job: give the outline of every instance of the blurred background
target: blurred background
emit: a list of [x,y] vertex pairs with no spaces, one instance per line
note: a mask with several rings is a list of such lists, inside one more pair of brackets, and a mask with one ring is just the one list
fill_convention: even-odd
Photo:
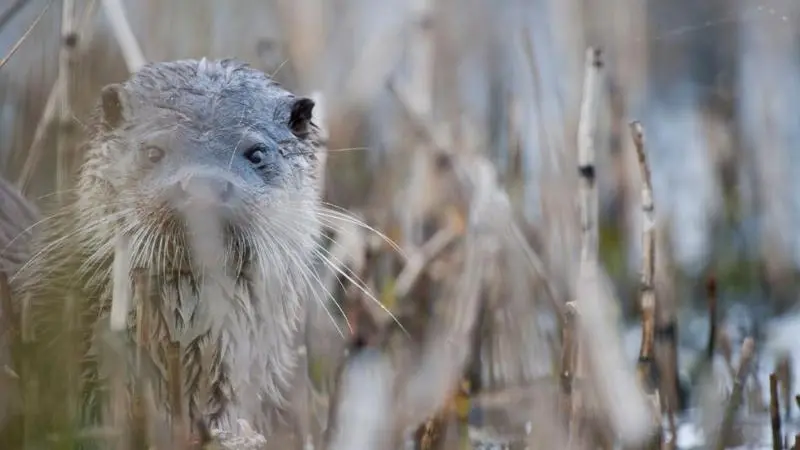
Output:
[[[596,143],[600,259],[618,300],[622,341],[631,364],[635,362],[640,342],[638,294],[642,255],[641,177],[628,123],[638,119],[644,127],[656,209],[656,287],[662,324],[678,325],[678,369],[685,391],[699,384],[692,376],[692,362],[706,349],[709,331],[708,279],[716,281],[718,317],[734,350],[745,336],[757,336],[761,384],[779,360],[793,354],[800,322],[795,325],[800,245],[800,3],[796,0],[320,0],[124,0],[125,16],[146,60],[237,57],[270,74],[295,93],[322,97],[328,143],[325,201],[350,210],[406,248],[420,246],[430,235],[425,225],[447,204],[459,203],[435,174],[436,158],[419,158],[416,149],[427,139],[455,154],[479,155],[490,162],[530,245],[546,264],[556,305],[575,299],[574,278],[579,247],[577,141],[586,47],[601,47],[604,73],[599,103]],[[125,79],[132,67],[120,42],[120,30],[101,0],[0,0],[0,58],[17,48],[0,69],[0,170],[6,179],[19,183],[34,202],[59,189],[59,164],[74,168],[88,119],[102,85]],[[397,86],[424,115],[410,121]],[[20,44],[20,39],[46,7],[40,21]],[[378,279],[374,287],[377,297],[387,289]]]

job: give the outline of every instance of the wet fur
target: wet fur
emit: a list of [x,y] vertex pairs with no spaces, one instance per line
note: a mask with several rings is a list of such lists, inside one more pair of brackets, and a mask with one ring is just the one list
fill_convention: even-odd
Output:
[[[263,74],[236,61],[188,60],[148,65],[121,86],[126,102],[121,111],[126,117],[111,117],[99,107],[75,191],[65,205],[60,206],[37,241],[33,259],[13,278],[16,297],[25,299],[19,306],[41,348],[30,357],[58,372],[39,382],[44,397],[73,399],[82,406],[81,423],[101,421],[108,399],[97,389],[104,381],[101,344],[111,302],[114,241],[123,229],[130,239],[132,266],[147,268],[150,280],[148,328],[145,338],[151,358],[150,372],[159,409],[166,410],[166,341],[181,342],[183,391],[194,419],[202,419],[209,427],[236,428],[236,420],[242,418],[266,434],[277,413],[287,407],[286,399],[296,366],[297,338],[313,278],[309,265],[319,236],[318,195],[314,153],[320,144],[313,124],[306,135],[292,135],[288,126],[292,96]],[[222,271],[200,269],[194,260],[177,223],[168,219],[158,196],[160,187],[176,181],[182,170],[147,170],[141,163],[141,144],[158,135],[194,142],[207,154],[229,151],[236,134],[268,136],[282,153],[273,171],[256,180],[237,159],[229,168],[236,188],[244,193],[246,215],[226,240]],[[58,429],[57,420],[44,418],[43,424]],[[132,317],[130,337],[137,336]]]

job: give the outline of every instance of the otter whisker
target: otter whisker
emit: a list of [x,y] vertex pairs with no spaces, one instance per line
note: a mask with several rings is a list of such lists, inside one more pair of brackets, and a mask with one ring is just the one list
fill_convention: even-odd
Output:
[[[348,329],[352,332],[353,328],[341,307],[319,277],[319,275],[305,265],[300,263],[295,251],[291,251],[291,249],[286,249],[286,245],[277,241],[282,251],[295,265],[304,281],[305,286],[308,286],[310,293],[323,309],[335,327],[340,336],[344,337],[344,333],[323,300],[319,297],[320,295],[317,289],[313,289],[309,280],[309,274],[321,289],[339,310],[345,320]],[[273,216],[271,219],[263,218],[263,220],[258,220],[259,226],[265,235],[270,236],[273,234],[265,225],[274,225],[277,219]],[[268,250],[265,254],[269,254]]]
[[[10,240],[4,248],[0,249],[0,253],[7,251],[11,245],[15,243],[17,239],[29,233],[34,229],[44,224],[71,214],[75,213],[67,208],[63,208],[37,221],[23,230]],[[104,208],[107,205],[103,205]]]
[[[322,247],[312,248],[312,253],[319,258],[330,268],[353,284],[357,289],[389,315],[392,320],[399,326],[401,330],[407,333],[407,331],[392,312],[376,298],[369,290],[364,282],[348,267],[335,256],[331,254],[328,250]],[[281,227],[285,226],[280,221],[273,217],[273,222],[276,227]],[[328,257],[329,255],[336,263],[331,261]]]
[[106,224],[119,215],[122,213],[116,214],[111,217],[106,217],[100,220],[95,221],[74,230],[46,245],[30,258],[11,278],[12,282],[16,281],[18,276],[24,271],[28,270],[34,263],[38,263],[41,258],[48,255],[49,252],[55,249],[67,240],[79,236],[86,234],[94,229]]
[[322,207],[317,209],[316,213],[324,217],[333,218],[355,225],[359,226],[375,234],[389,244],[392,249],[396,251],[405,259],[408,259],[406,254],[399,244],[378,230],[364,222],[342,208],[326,202],[320,202]]

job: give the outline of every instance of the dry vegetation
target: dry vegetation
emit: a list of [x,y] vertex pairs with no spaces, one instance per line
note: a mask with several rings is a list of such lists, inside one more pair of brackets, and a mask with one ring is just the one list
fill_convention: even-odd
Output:
[[[795,450],[793,363],[790,353],[778,358],[768,379],[757,369],[767,317],[737,336],[739,324],[725,314],[735,298],[768,307],[769,315],[790,311],[797,294],[797,196],[790,170],[797,165],[796,115],[789,99],[800,91],[797,51],[800,7],[776,0],[752,6],[710,0],[673,2],[549,0],[288,0],[216,2],[212,0],[16,0],[0,4],[0,169],[8,184],[0,184],[0,291],[4,341],[24,352],[24,319],[12,316],[6,280],[22,262],[19,236],[36,231],[33,214],[13,193],[16,188],[42,206],[69,190],[85,121],[102,85],[120,80],[149,60],[236,56],[269,73],[291,90],[317,99],[316,120],[327,136],[325,202],[347,209],[356,219],[327,229],[325,261],[319,261],[320,290],[306,318],[307,389],[295,399],[299,420],[263,448],[394,449],[410,441],[424,450],[473,448],[480,441],[533,449],[674,449],[681,425],[703,431],[705,449],[746,444]],[[166,437],[143,432],[143,406],[118,421],[111,430],[72,430],[68,436],[47,436],[48,448],[73,448],[88,437],[104,442],[100,448],[190,448],[181,429]],[[707,315],[708,342],[693,355],[679,354],[682,316]],[[236,439],[218,435],[207,447],[262,448],[261,438],[243,426]],[[0,402],[6,404],[19,377],[8,355],[0,351]],[[115,291],[115,307],[142,306],[135,289]],[[639,330],[638,360],[623,348],[623,329]],[[33,442],[41,436],[21,421],[22,431]],[[746,228],[756,218],[761,224],[755,233]],[[751,429],[772,429],[767,439]],[[176,415],[173,428],[188,425]]]

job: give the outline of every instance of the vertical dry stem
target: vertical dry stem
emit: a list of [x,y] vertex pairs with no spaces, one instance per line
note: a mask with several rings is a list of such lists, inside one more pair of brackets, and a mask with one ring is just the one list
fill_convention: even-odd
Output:
[[121,235],[116,238],[112,272],[113,280],[113,290],[110,317],[110,326],[113,331],[120,331],[126,328],[127,316],[131,306],[133,293],[131,287],[130,279],[131,275],[129,242],[126,237]]
[[[589,47],[586,52],[585,75],[578,133],[578,159],[581,233],[581,248],[580,271],[585,272],[597,264],[598,240],[598,221],[595,158],[595,139],[600,88],[600,72],[602,67],[601,50]],[[572,403],[570,416],[569,435],[570,449],[574,447],[581,438],[581,425],[586,414],[585,407],[584,392],[574,389],[571,392]],[[574,373],[580,382],[586,379],[587,356],[582,353],[580,340],[575,340],[575,360]],[[580,312],[580,302],[587,299],[579,299],[577,303]]]
[[595,158],[596,160],[595,139],[600,88],[600,83],[602,63],[600,49],[588,48],[586,55],[586,70],[583,88],[584,94],[581,109],[578,136],[578,160],[582,242],[581,255],[581,265],[596,262],[598,247],[598,221]]
[[56,181],[57,197],[61,200],[63,191],[67,188],[66,183],[71,165],[68,153],[70,149],[71,137],[71,128],[73,112],[71,105],[71,90],[73,79],[74,52],[77,45],[77,35],[74,28],[74,14],[75,4],[74,0],[63,0],[62,5],[61,38],[61,46],[59,52],[59,70],[56,82],[59,101],[59,130],[57,138],[56,165]]
[[655,273],[655,212],[650,170],[645,149],[643,126],[638,122],[631,122],[630,127],[639,165],[642,182],[641,194],[643,227],[642,234],[642,267],[640,293],[640,303],[642,318],[642,338],[637,371],[641,385],[650,399],[657,424],[657,434],[651,444],[651,448],[661,448],[661,438],[660,416],[661,408],[659,395],[655,381],[655,370],[654,347],[656,299],[654,283]]
[[748,336],[743,343],[741,350],[739,365],[735,375],[733,388],[730,395],[729,402],[725,410],[723,420],[719,430],[719,435],[714,447],[715,450],[724,450],[727,436],[731,434],[733,427],[736,413],[742,402],[744,386],[749,372],[750,364],[754,355],[754,342],[752,338]]
[[770,410],[772,439],[772,446],[774,450],[782,450],[782,443],[781,422],[778,395],[778,380],[775,373],[771,373],[769,376],[770,396]]
[[575,308],[574,302],[568,302],[565,310],[562,327],[562,337],[561,372],[560,376],[561,380],[562,404],[561,402],[562,411],[566,416],[568,427],[571,422],[572,394],[573,388],[575,364],[577,344],[577,338],[575,328],[575,316],[577,312]]
[[[26,154],[27,156],[16,182],[16,186],[22,191],[25,191],[35,168],[41,158],[43,150],[42,143],[46,135],[46,133],[54,118],[59,101],[61,81],[61,71],[48,96],[40,119],[35,129],[32,141]],[[79,25],[76,29],[75,42],[77,43],[83,41],[85,35],[88,31],[87,25],[93,16],[97,5],[96,0],[91,0],[85,9]]]
[[102,0],[103,7],[109,20],[116,39],[120,45],[122,53],[128,69],[132,73],[137,71],[144,65],[146,61],[136,38],[127,19],[125,10],[121,0]]

